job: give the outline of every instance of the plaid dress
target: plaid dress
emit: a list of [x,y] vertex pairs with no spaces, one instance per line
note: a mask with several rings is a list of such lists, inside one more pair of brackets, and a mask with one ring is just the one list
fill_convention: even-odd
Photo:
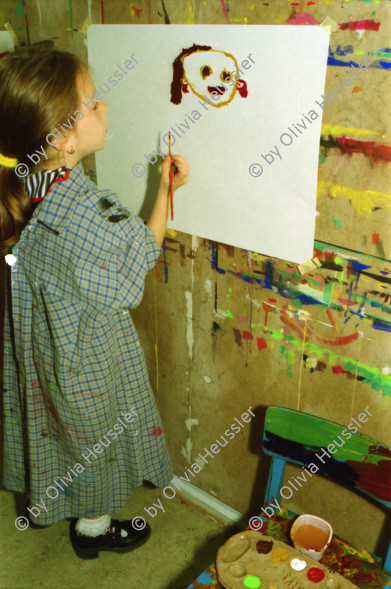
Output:
[[87,517],[116,512],[127,502],[133,489],[147,479],[160,488],[170,483],[173,473],[160,418],[149,381],[144,355],[128,309],[136,307],[142,298],[146,273],[154,266],[161,250],[152,231],[127,208],[123,208],[118,196],[110,190],[100,190],[85,176],[81,162],[70,171],[68,179],[55,183],[35,210],[18,243],[10,251],[17,259],[13,265],[6,264],[6,308],[4,322],[3,394],[5,415],[4,484],[7,489],[29,494],[32,520],[41,525],[51,524],[68,517]]

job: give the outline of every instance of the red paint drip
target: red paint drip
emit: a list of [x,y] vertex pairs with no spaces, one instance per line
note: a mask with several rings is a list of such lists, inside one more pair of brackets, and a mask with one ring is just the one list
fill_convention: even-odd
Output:
[[257,337],[257,343],[258,351],[261,351],[262,349],[267,348],[267,343],[265,339],[260,337]]
[[378,241],[379,241],[380,235],[379,233],[374,232],[372,235],[372,243],[373,245],[377,245]]
[[104,0],[101,0],[101,24],[104,24]]
[[[266,303],[264,303],[262,304],[265,314],[265,326],[267,326],[268,316],[269,312],[272,312],[274,309],[274,307]],[[270,299],[268,300],[273,300],[275,303],[274,299]]]
[[326,313],[329,319],[333,326],[334,328],[335,326],[334,318],[333,317],[330,309],[328,309],[327,308]]
[[391,146],[375,143],[377,142],[370,142],[360,141],[343,137],[337,137],[336,141],[340,150],[344,153],[350,155],[353,153],[361,153],[366,156],[370,157],[375,161],[381,159],[387,161],[391,161]]
[[317,338],[325,344],[332,345],[345,345],[349,344],[358,339],[359,335],[358,331],[355,333],[348,336],[339,337],[334,340],[326,340],[322,338]]
[[135,13],[138,18],[140,18],[141,12],[143,12],[143,10],[142,9],[138,9],[136,8],[132,5],[131,7]]
[[243,331],[243,335],[244,339],[252,340],[254,339],[253,335],[249,332],[247,331]]
[[361,20],[363,21],[348,22],[339,24],[339,28],[342,30],[363,30],[378,31],[380,26],[380,22],[376,23],[375,21],[371,20]]

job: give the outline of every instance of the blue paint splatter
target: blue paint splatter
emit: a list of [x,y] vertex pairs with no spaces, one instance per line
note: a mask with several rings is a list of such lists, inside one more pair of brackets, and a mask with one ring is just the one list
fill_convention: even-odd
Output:
[[212,255],[211,266],[212,269],[216,270],[220,274],[224,274],[227,272],[226,271],[218,267],[217,258],[217,246],[211,245],[209,249]]
[[372,325],[372,326],[374,329],[383,331],[387,332],[391,332],[391,323],[387,322],[383,320],[378,319],[374,319]]
[[379,60],[374,61],[366,68],[360,68],[357,62],[351,61],[345,61],[337,59],[329,55],[327,63],[328,66],[352,67],[355,67],[360,70],[369,68],[384,69],[388,70],[391,69],[391,61],[387,61]]

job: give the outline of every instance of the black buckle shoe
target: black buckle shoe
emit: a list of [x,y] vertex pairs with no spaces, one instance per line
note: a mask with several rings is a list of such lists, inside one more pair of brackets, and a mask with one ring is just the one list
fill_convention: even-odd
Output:
[[[136,530],[132,524],[132,520],[127,520],[121,521],[113,519],[107,532],[95,537],[91,537],[78,533],[75,527],[78,520],[74,519],[71,523],[70,528],[70,537],[73,548],[78,557],[84,559],[93,559],[99,556],[99,551],[113,551],[119,553],[125,553],[139,547],[147,541],[150,536],[151,532],[150,526],[145,522],[145,527],[141,530]],[[121,534],[121,529],[126,530],[128,535],[124,538]]]

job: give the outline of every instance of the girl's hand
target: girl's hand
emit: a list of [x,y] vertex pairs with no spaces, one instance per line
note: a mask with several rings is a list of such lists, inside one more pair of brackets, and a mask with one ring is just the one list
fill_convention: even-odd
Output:
[[[189,168],[189,164],[182,156],[178,155],[172,155],[173,169],[173,191],[175,191],[179,188],[184,185],[188,182]],[[169,155],[165,157],[162,163],[161,177],[160,179],[159,188],[162,188],[164,190],[169,190],[169,172],[171,163],[171,159]]]

